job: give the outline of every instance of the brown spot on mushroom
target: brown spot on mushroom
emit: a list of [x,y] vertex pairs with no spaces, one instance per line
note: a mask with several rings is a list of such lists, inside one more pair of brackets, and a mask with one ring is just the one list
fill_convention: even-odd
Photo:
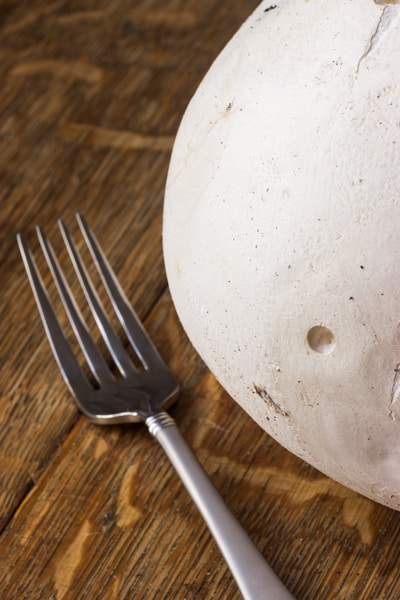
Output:
[[277,413],[283,416],[289,416],[290,413],[282,408],[277,402],[275,402],[269,394],[264,386],[260,386],[254,383],[253,388],[255,392],[265,403],[268,407],[272,409]]

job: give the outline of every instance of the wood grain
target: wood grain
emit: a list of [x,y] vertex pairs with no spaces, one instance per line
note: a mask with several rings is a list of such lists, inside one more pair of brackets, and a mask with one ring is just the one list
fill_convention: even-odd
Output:
[[274,569],[299,600],[398,600],[400,596],[400,560],[397,541],[400,533],[400,514],[378,505],[340,486],[286,451],[260,429],[223,391],[191,346],[178,321],[167,288],[161,245],[163,192],[173,140],[185,108],[205,72],[234,32],[257,5],[257,1],[221,3],[214,0],[123,0],[99,1],[51,0],[0,1],[0,141],[0,342],[0,590],[3,599],[165,599],[240,598],[239,593],[208,531],[164,455],[142,426],[98,427],[87,422],[77,410],[51,356],[16,245],[15,233],[24,231],[42,268],[33,226],[43,225],[62,261],[66,257],[55,222],[62,216],[76,236],[75,211],[86,215],[140,316],[181,384],[180,398],[171,410],[185,436],[227,502]]

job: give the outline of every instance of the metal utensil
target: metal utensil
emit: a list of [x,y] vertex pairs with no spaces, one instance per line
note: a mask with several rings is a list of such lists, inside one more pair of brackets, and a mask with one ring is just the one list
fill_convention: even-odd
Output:
[[128,301],[95,238],[82,215],[77,214],[77,218],[84,237],[101,276],[115,311],[142,366],[138,369],[130,358],[109,320],[75,244],[63,222],[59,221],[61,231],[90,308],[120,374],[117,379],[94,342],[59,265],[54,252],[43,231],[38,227],[37,232],[42,248],[70,322],[96,382],[93,386],[82,370],[62,330],[32,255],[23,236],[18,234],[18,243],[49,341],[60,369],[82,412],[93,422],[103,424],[143,421],[165,451],[202,515],[228,564],[245,600],[289,600],[294,598],[271,569],[228,508],[184,440],[173,420],[164,410],[172,401],[178,389],[178,384],[166,366]]

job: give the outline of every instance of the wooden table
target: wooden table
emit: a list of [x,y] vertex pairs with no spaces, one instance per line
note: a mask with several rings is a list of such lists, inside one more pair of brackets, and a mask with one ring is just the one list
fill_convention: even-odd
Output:
[[239,599],[237,588],[197,511],[162,452],[143,426],[96,427],[80,415],[57,369],[44,335],[15,241],[16,231],[23,230],[36,250],[34,226],[41,223],[62,255],[56,220],[62,216],[75,233],[74,212],[83,212],[97,235],[135,307],[183,388],[179,400],[171,412],[224,498],[273,568],[298,599],[400,599],[399,514],[341,487],[289,453],[267,435],[224,392],[191,347],[179,323],[168,292],[161,247],[163,193],[172,145],[184,108],[213,60],[258,1],[184,0],[82,0],[0,0],[0,140],[0,258],[1,319],[0,382],[0,586],[2,599],[185,599]]

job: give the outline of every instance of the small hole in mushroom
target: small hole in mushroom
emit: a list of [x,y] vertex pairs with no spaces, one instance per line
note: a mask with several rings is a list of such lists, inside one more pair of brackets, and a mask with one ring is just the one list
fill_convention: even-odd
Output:
[[307,342],[310,348],[316,352],[320,354],[330,354],[334,349],[336,344],[334,335],[331,330],[326,327],[322,325],[318,325],[313,327],[308,331],[307,336]]

